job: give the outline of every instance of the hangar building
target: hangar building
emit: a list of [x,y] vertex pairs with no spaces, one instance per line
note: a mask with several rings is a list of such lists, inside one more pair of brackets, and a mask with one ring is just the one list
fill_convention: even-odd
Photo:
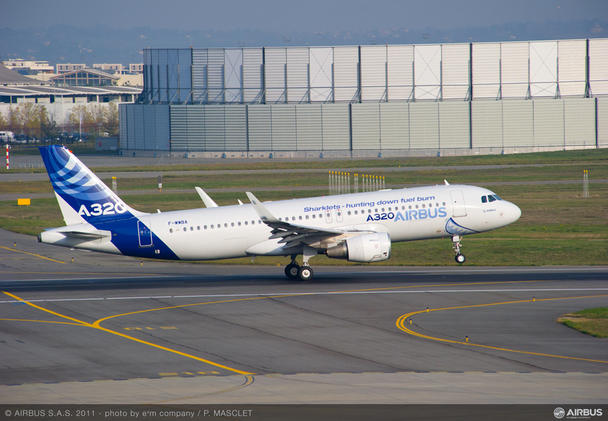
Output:
[[132,155],[167,154],[191,157],[341,157],[478,154],[608,147],[608,39],[576,39],[568,40],[450,44],[235,48],[183,49],[144,49],[144,90],[136,103],[120,105],[120,145],[122,153]]

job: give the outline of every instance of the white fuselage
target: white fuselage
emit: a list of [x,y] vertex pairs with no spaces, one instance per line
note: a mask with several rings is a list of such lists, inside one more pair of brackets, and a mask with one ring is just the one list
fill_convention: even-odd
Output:
[[[517,220],[520,214],[518,207],[504,200],[482,203],[481,196],[491,194],[489,190],[473,186],[457,185],[438,185],[433,186],[278,201],[263,203],[276,217],[293,224],[324,229],[341,229],[352,232],[363,231],[388,232],[392,241],[406,241],[444,237],[454,235],[446,230],[446,223],[450,218],[458,224],[472,231],[481,232],[499,228]],[[188,260],[218,259],[253,255],[287,255],[277,240],[269,240],[272,229],[263,223],[251,204],[240,205],[175,211],[144,215],[139,218],[181,259]],[[139,243],[146,247],[154,247],[149,240],[139,238]]]

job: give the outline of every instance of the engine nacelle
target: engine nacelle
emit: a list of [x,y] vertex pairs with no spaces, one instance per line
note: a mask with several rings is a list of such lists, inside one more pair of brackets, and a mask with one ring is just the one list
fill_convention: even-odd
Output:
[[357,262],[373,262],[386,260],[390,258],[391,242],[388,233],[383,232],[381,233],[363,234],[348,239],[334,247],[327,249],[327,256],[334,258],[344,258],[350,261]]

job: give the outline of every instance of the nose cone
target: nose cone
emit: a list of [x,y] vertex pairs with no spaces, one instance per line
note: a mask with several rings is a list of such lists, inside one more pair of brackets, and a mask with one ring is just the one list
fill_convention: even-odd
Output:
[[507,224],[513,223],[519,219],[521,215],[521,209],[516,205],[510,202],[509,202],[504,205],[506,205],[506,209],[504,211],[504,215],[506,219]]

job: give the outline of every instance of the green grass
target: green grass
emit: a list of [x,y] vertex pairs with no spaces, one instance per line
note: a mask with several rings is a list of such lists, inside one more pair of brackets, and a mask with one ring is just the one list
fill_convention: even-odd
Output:
[[[541,185],[501,186],[494,189],[499,195],[518,204],[523,212],[520,221],[505,228],[481,234],[464,237],[463,250],[468,259],[466,265],[601,265],[608,263],[608,184],[592,185],[590,199],[582,199],[579,185]],[[64,225],[55,199],[32,199],[32,205],[28,207],[18,207],[15,202],[0,201],[0,227],[18,232],[35,235],[45,228]],[[454,265],[450,239],[438,239],[393,244],[391,259],[376,265]],[[149,212],[164,211],[202,207],[202,203],[194,190],[190,193],[174,193],[168,192],[121,196],[125,201],[138,210]],[[275,200],[322,195],[327,193],[327,189],[303,191],[265,191],[262,187],[255,193],[261,200]],[[213,193],[213,198],[221,205],[236,204],[238,198],[247,203],[244,193]],[[319,256],[314,258],[314,265],[342,265],[352,263]],[[286,258],[276,257],[256,257],[255,262],[266,264],[286,264]],[[251,258],[221,260],[217,263],[251,263]]]
[[[589,169],[591,173],[590,179],[608,179],[608,164],[586,164],[560,166],[509,168],[502,168],[499,172],[486,169],[472,170],[451,170],[435,169],[401,172],[389,172],[375,171],[375,175],[385,175],[387,185],[398,187],[416,184],[441,184],[445,178],[453,184],[459,183],[468,184],[472,183],[490,186],[494,183],[536,181],[581,180],[583,169]],[[291,174],[287,173],[275,174],[265,173],[252,175],[246,174],[167,175],[163,176],[163,189],[194,189],[194,185],[206,188],[230,188],[255,189],[267,187],[294,186],[328,186],[328,172],[320,169],[318,173]],[[32,182],[0,182],[0,192],[9,193],[52,193],[50,183]],[[135,178],[119,178],[117,182],[120,190],[148,190],[157,188],[157,177]],[[107,185],[111,185],[111,177],[103,179]]]
[[[218,159],[214,162],[172,165],[170,159],[164,159],[162,164],[157,165],[122,167],[99,166],[91,168],[96,171],[181,171],[196,170],[267,169],[315,168],[324,170],[337,169],[350,169],[354,170],[373,167],[425,166],[429,167],[463,165],[496,165],[529,164],[558,164],[587,163],[606,164],[608,160],[608,149],[589,149],[585,150],[529,153],[523,154],[493,155],[483,155],[452,157],[379,158],[355,159],[298,159],[292,160],[280,159],[259,161],[255,159],[243,160],[230,160]],[[94,152],[89,143],[78,145],[67,145],[77,154],[82,153],[100,155],[104,154]],[[37,149],[30,146],[13,150],[14,155],[29,155],[38,154]],[[37,169],[14,169],[10,172],[45,172],[41,167]],[[3,168],[0,168],[0,174],[7,171]],[[114,155],[108,155],[109,160],[114,159]]]
[[565,314],[558,319],[559,322],[569,327],[577,330],[583,333],[591,335],[600,338],[608,338],[608,307],[599,307],[597,308],[586,309],[573,313]]

